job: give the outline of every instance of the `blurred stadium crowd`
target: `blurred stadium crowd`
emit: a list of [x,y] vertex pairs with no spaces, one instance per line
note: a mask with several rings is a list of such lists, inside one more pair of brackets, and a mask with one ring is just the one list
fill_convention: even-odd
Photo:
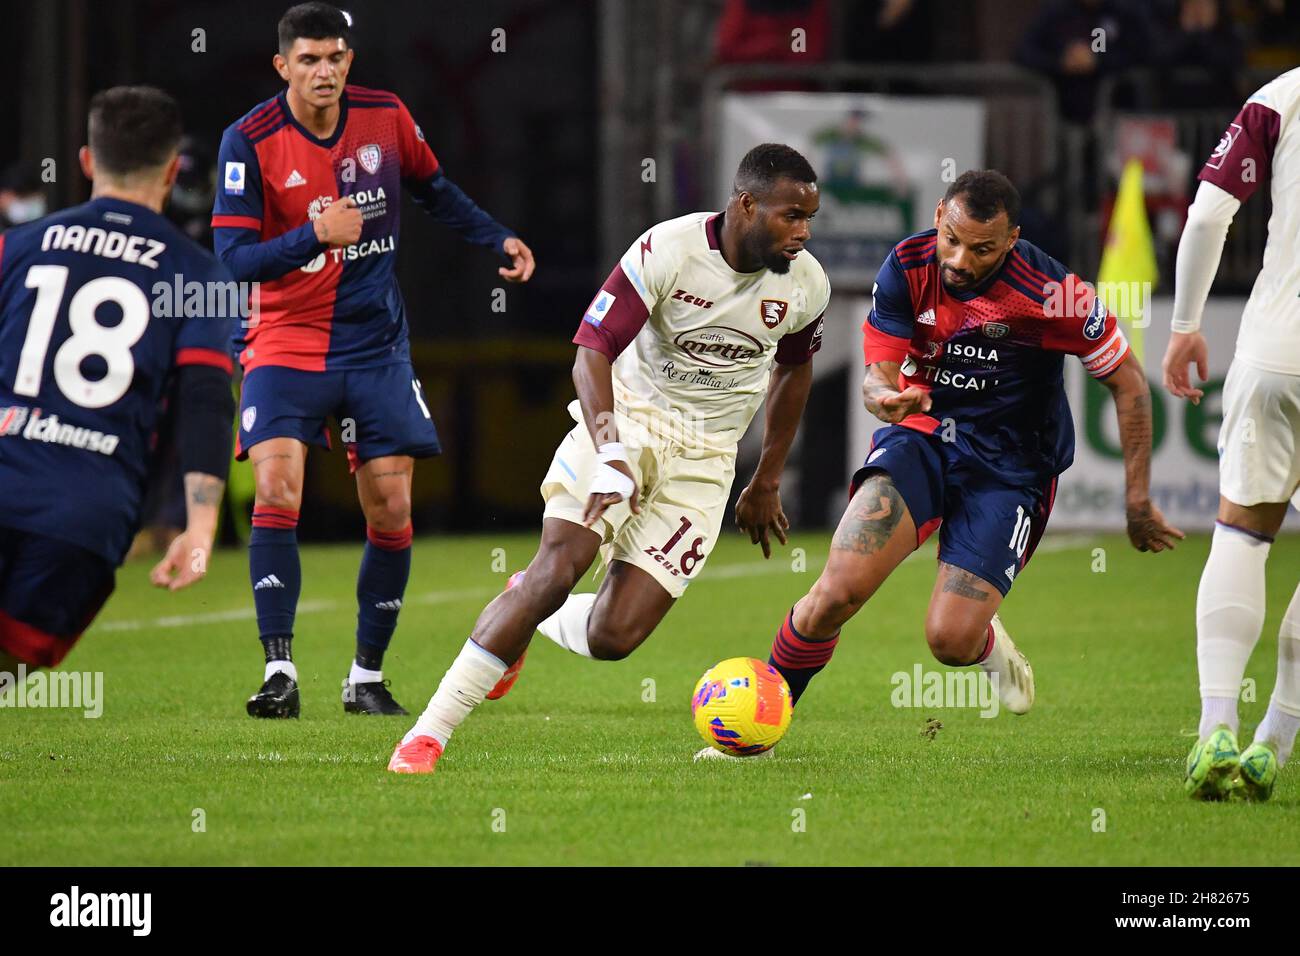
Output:
[[[1164,292],[1197,170],[1248,93],[1300,61],[1300,17],[1295,0],[667,0],[490,0],[437,4],[360,0],[349,7],[356,21],[354,82],[397,91],[423,126],[438,157],[467,192],[533,244],[538,272],[528,288],[510,290],[507,310],[493,309],[496,261],[456,241],[419,214],[405,217],[397,271],[410,310],[415,357],[445,440],[446,457],[417,478],[416,528],[493,529],[533,523],[537,513],[536,477],[544,471],[570,395],[571,334],[591,295],[629,239],[650,222],[723,203],[718,191],[718,103],[728,92],[815,91],[977,97],[986,104],[984,162],[1009,174],[1023,192],[1025,236],[1084,275],[1095,274],[1120,171],[1128,158],[1141,158]],[[96,89],[124,82],[154,82],[177,95],[190,133],[170,213],[196,240],[209,243],[216,146],[223,126],[281,87],[270,66],[278,6],[150,0],[52,0],[5,4],[15,54],[0,75],[23,94],[0,105],[0,121],[17,134],[0,141],[0,228],[85,199],[89,187],[70,171],[84,136],[85,103]],[[1244,294],[1258,270],[1269,210],[1264,198],[1243,209],[1230,237],[1214,292]],[[306,536],[356,533],[353,492],[340,464],[320,455],[307,480],[324,506],[304,527]],[[643,177],[646,157],[658,162],[653,182]],[[504,50],[491,49],[492,30],[507,37]]]

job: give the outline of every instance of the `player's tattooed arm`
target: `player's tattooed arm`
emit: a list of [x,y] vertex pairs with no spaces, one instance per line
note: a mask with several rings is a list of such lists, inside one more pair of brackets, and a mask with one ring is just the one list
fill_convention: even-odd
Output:
[[902,520],[905,510],[904,502],[893,482],[885,473],[875,473],[868,476],[862,487],[858,490],[835,532],[832,547],[865,555],[877,553],[885,547]]
[[1152,406],[1149,388],[1142,366],[1134,356],[1130,354],[1103,383],[1110,390],[1115,401],[1121,447],[1125,466],[1126,508],[1126,524],[1131,543],[1140,551],[1160,551],[1173,548],[1175,541],[1184,537],[1182,532],[1166,523],[1160,511],[1150,499],[1149,487],[1152,446]]
[[928,412],[931,406],[931,399],[928,393],[915,385],[899,391],[901,366],[896,362],[882,361],[868,365],[862,389],[864,404],[868,411],[882,421],[894,424],[917,412]]
[[188,586],[203,577],[206,573],[215,535],[220,504],[224,493],[225,482],[220,478],[200,472],[191,471],[184,474],[187,527],[172,542],[165,556],[151,571],[151,581],[155,586],[178,590]]
[[782,544],[786,544],[789,522],[782,509],[779,492],[780,479],[803,413],[812,382],[812,361],[792,365],[775,364],[770,377],[767,395],[765,428],[760,459],[752,478],[738,499],[736,507],[736,524],[741,531],[749,535],[753,544],[760,544],[765,558],[770,558],[769,530]]

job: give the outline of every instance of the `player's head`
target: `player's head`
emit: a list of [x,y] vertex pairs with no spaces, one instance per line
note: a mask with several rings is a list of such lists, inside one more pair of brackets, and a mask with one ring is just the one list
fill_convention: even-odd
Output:
[[343,11],[321,1],[298,4],[285,12],[278,25],[279,50],[273,61],[276,70],[297,97],[311,107],[321,110],[337,104],[344,90],[354,53],[350,47],[351,17]]
[[998,268],[1019,237],[1020,197],[1014,185],[1002,174],[994,170],[968,170],[959,176],[936,207],[935,226],[938,231],[937,252],[943,284],[951,291],[964,292],[976,287]]
[[82,171],[93,181],[96,195],[107,191],[138,194],[142,202],[160,209],[176,178],[179,166],[178,153],[183,133],[180,107],[169,94],[157,88],[146,86],[119,86],[95,94],[90,103],[88,119],[88,145],[80,149]]
[[816,174],[809,162],[797,151],[783,144],[765,143],[751,149],[740,162],[726,216],[740,229],[742,256],[748,262],[758,262],[771,272],[786,273],[796,255],[801,251],[811,235],[810,222],[818,209],[820,200]]

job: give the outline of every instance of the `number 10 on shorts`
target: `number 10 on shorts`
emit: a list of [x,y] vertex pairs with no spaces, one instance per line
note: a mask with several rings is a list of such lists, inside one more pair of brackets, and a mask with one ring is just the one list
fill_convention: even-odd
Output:
[[1023,558],[1030,537],[1032,521],[1031,517],[1025,513],[1023,506],[1018,505],[1016,523],[1008,546],[1015,551],[1018,558]]

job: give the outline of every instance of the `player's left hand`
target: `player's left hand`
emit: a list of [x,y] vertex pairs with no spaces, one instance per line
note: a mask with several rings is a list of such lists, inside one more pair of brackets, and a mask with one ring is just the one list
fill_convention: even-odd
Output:
[[1183,532],[1167,524],[1161,511],[1147,498],[1143,502],[1129,503],[1126,509],[1127,532],[1133,546],[1138,550],[1144,552],[1157,552],[1174,549],[1176,540],[1181,540],[1186,537]]
[[150,580],[157,587],[165,587],[174,592],[187,587],[205,576],[212,547],[212,535],[186,529],[173,540],[165,556],[151,571]]
[[1202,383],[1208,380],[1208,348],[1204,335],[1199,332],[1189,333],[1172,332],[1162,364],[1163,385],[1174,397],[1190,399],[1196,405],[1204,395],[1203,390],[1192,386],[1189,365],[1195,364],[1198,377]]
[[529,280],[535,269],[535,263],[532,251],[524,242],[516,237],[509,237],[503,241],[503,252],[512,258],[513,264],[512,268],[500,267],[498,271],[499,275],[507,281],[515,283],[523,283]]
[[789,522],[782,509],[778,487],[758,487],[752,482],[741,492],[736,505],[736,523],[739,530],[749,535],[753,544],[761,544],[765,560],[771,557],[771,547],[768,535],[771,531],[783,545],[787,544],[787,533]]

